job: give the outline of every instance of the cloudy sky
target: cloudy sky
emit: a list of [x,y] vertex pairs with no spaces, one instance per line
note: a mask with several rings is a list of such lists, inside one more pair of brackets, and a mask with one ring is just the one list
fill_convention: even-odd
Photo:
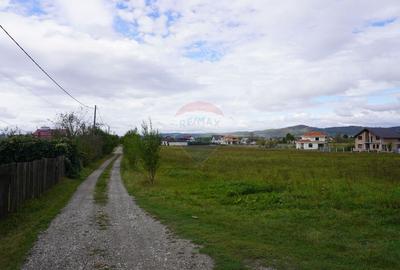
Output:
[[[43,67],[78,99],[89,106],[98,105],[101,119],[120,134],[151,117],[154,125],[163,131],[217,131],[250,130],[281,127],[298,124],[305,124],[324,127],[346,125],[385,126],[400,125],[400,2],[396,0],[282,0],[278,1],[258,0],[189,0],[79,0],[0,0],[0,22]],[[0,31],[0,129],[10,123],[28,131],[51,123],[57,113],[78,110],[89,120],[92,114],[91,109],[80,109],[78,104],[55,87],[4,34]],[[176,115],[184,105],[192,109]],[[223,114],[215,114],[211,108],[215,108]]]

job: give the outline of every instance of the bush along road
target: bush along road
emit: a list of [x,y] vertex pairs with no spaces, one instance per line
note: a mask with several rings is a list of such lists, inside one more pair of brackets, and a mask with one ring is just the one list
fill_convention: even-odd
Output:
[[[213,263],[211,258],[198,252],[198,247],[186,240],[178,239],[164,226],[139,208],[123,186],[120,175],[121,149],[116,152],[117,157],[110,158],[87,178],[78,189],[69,203],[63,210],[52,222],[47,230],[41,235],[31,251],[22,269],[213,269]],[[108,183],[107,199],[100,202],[93,199],[97,189],[96,183],[102,173],[110,165],[110,176],[102,179]],[[110,164],[115,160],[114,165]]]

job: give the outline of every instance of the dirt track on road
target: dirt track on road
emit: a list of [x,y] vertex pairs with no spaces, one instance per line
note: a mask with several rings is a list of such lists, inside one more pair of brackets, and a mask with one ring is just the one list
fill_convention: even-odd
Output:
[[40,235],[35,245],[32,249],[22,269],[74,269],[198,269],[204,270],[213,268],[213,262],[208,256],[198,253],[196,246],[189,241],[177,238],[163,225],[138,207],[134,200],[127,192],[122,183],[120,172],[121,156],[114,163],[109,184],[108,204],[104,206],[96,205],[93,199],[93,192],[97,180],[106,166],[113,160],[107,160],[102,166],[91,174],[80,186],[68,204],[56,218],[51,223],[48,229]]

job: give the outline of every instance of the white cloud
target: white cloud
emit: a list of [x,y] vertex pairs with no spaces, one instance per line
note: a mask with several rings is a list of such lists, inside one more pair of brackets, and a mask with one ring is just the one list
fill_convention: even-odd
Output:
[[8,0],[0,0],[0,9],[6,8],[9,4],[10,1]]
[[[213,1],[209,0],[183,1],[170,0],[158,1],[149,6],[143,0],[127,1],[58,1],[43,1],[43,14],[21,13],[18,6],[0,12],[3,25],[71,92],[86,103],[99,105],[104,112],[104,118],[121,133],[129,127],[150,116],[165,130],[173,130],[176,126],[175,111],[185,104],[197,100],[204,100],[217,104],[233,121],[226,121],[225,129],[257,129],[303,123],[307,124],[336,125],[347,123],[368,125],[368,121],[397,126],[400,112],[392,107],[397,105],[384,94],[387,89],[400,93],[400,72],[397,67],[400,59],[400,4],[396,1],[327,1],[305,0],[295,5],[292,1]],[[61,93],[2,35],[0,39],[0,50],[3,56],[0,66],[0,72],[12,78],[7,80],[7,89],[3,84],[0,108],[6,106],[23,95],[10,92],[23,86],[31,93],[53,99],[55,106],[48,108],[31,96],[24,105],[25,109],[9,108],[12,113],[22,115],[24,111],[35,112],[35,118],[46,117],[53,108],[68,109],[73,102]],[[365,105],[372,97],[381,94],[385,97],[381,105]],[[19,124],[30,125],[19,116]],[[341,97],[339,102],[325,97]]]

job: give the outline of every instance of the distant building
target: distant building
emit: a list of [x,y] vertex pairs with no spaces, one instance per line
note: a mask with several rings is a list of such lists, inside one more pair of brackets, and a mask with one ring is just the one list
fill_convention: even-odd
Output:
[[40,138],[47,139],[52,139],[53,135],[53,130],[49,127],[42,127],[38,129],[33,133],[33,136]]
[[160,145],[169,146],[169,142],[173,140],[174,139],[170,136],[164,136],[166,137],[162,137],[161,143],[162,144]]
[[54,136],[59,135],[66,135],[66,130],[60,129],[52,129],[49,127],[41,127],[31,134],[33,135],[33,136],[44,139],[52,139]]
[[250,143],[250,139],[246,137],[244,137],[240,139],[240,144],[245,144],[245,145]]
[[162,137],[162,142],[161,144],[165,146],[188,146],[189,143],[195,141],[195,139],[193,136],[187,135],[183,135],[175,138],[170,136],[167,136],[163,138]]
[[393,128],[365,128],[355,135],[355,150],[360,152],[364,151],[387,152],[395,152],[400,153],[400,130]]
[[225,136],[221,135],[214,135],[213,137],[212,135],[211,142],[213,144],[222,144],[223,140],[223,137]]
[[296,141],[296,149],[309,150],[321,150],[326,148],[328,141],[328,137],[325,133],[317,131],[311,131],[313,132],[308,132],[303,135],[300,140]]
[[211,138],[211,142],[212,144],[229,145],[236,144],[240,144],[240,138],[236,136],[230,135],[215,135]]
[[239,144],[240,140],[240,138],[235,136],[229,135],[227,135],[223,137],[223,144],[231,145],[234,144]]

